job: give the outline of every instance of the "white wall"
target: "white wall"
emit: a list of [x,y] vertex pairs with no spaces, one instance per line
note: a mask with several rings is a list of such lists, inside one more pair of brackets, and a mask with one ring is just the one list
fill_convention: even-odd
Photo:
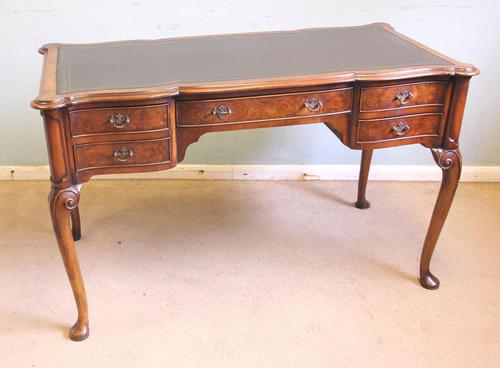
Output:
[[[295,29],[308,27],[356,25],[380,21],[388,22],[398,30],[456,59],[474,64],[480,68],[482,74],[472,80],[465,116],[461,144],[466,165],[500,165],[500,71],[500,2],[496,0],[475,1],[471,0],[353,1],[255,0],[251,1],[193,0],[165,1],[135,0],[124,1],[88,0],[28,0],[24,1],[0,0],[0,86],[2,93],[0,100],[0,165],[32,165],[43,164],[47,161],[42,123],[37,111],[30,109],[29,102],[37,95],[42,57],[35,52],[42,44],[50,42],[93,42],[124,39],[153,38],[221,33]],[[323,125],[303,126],[208,134],[189,148],[185,163],[287,163],[291,164],[358,163],[359,152],[347,150]],[[397,148],[377,151],[373,162],[381,164],[431,164],[431,155],[421,147],[409,148]]]

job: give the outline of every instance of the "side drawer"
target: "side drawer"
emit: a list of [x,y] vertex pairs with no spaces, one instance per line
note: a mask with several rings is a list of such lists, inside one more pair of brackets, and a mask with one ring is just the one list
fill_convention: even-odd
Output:
[[270,95],[223,99],[188,101],[178,101],[176,105],[177,109],[177,126],[183,126],[226,125],[224,124],[244,123],[312,116],[318,116],[350,111],[352,98],[352,88],[344,88],[342,89]]
[[367,120],[359,120],[357,134],[357,143],[372,143],[397,140],[419,137],[439,137],[442,118],[442,113],[425,114],[401,116],[396,118],[373,119]]
[[81,110],[75,110],[70,112],[71,131],[73,137],[89,134],[130,132],[167,129],[167,105],[151,105],[153,106],[130,107],[118,107]]
[[425,82],[405,84],[362,88],[361,92],[360,107],[360,112],[389,110],[396,109],[403,109],[409,107],[427,105],[443,105],[446,93],[447,86],[447,82],[441,82],[435,81],[433,82]]
[[138,166],[165,163],[170,161],[170,138],[144,141],[135,141],[104,143],[98,143],[86,144],[74,146],[76,169],[79,171],[97,168],[128,166]]

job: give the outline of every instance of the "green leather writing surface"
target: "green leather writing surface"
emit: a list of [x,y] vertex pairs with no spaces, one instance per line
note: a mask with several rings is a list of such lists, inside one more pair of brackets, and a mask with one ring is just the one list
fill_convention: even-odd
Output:
[[395,35],[378,24],[358,27],[328,28],[286,32],[278,32],[167,39],[151,41],[127,41],[111,43],[80,45],[58,45],[57,90],[58,94],[105,89],[121,89],[158,86],[181,83],[197,83],[252,79],[277,78],[352,71],[389,69],[430,65],[452,65],[448,61]]

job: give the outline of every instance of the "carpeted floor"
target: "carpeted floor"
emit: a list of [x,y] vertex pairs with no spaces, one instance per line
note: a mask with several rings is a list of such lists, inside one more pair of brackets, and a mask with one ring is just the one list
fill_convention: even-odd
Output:
[[370,182],[367,195],[373,206],[364,211],[353,208],[357,182],[147,181],[98,181],[84,185],[81,204],[83,238],[77,245],[88,297],[91,335],[87,341],[76,343],[67,339],[67,328],[75,321],[76,309],[52,231],[46,199],[48,182],[0,182],[0,367],[25,367],[254,367],[385,367],[499,367],[500,360],[500,184],[464,184],[460,186],[433,261],[433,272],[442,280],[439,291],[424,290],[417,283],[418,260],[439,183]]

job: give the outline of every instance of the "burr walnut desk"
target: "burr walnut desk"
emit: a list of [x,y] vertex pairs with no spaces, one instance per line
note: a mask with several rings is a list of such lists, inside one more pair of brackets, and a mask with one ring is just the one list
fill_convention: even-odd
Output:
[[260,33],[77,45],[73,44],[47,44],[39,50],[45,57],[39,96],[32,103],[32,107],[40,110],[44,120],[51,174],[50,209],[56,237],[77,305],[78,319],[68,334],[72,340],[84,340],[89,334],[86,294],[74,244],[80,237],[79,201],[81,185],[95,175],[167,170],[183,160],[187,147],[208,132],[317,123],[324,123],[345,146],[362,151],[356,208],[369,208],[365,193],[373,149],[413,144],[420,144],[430,149],[443,174],[441,186],[424,243],[420,266],[420,284],[427,289],[437,289],[440,281],[429,271],[430,260],[456,190],[461,170],[461,158],[458,141],[470,77],[480,73],[474,66],[458,62],[434,51],[398,33],[387,24],[377,23],[358,27],[313,29],[300,31]]

